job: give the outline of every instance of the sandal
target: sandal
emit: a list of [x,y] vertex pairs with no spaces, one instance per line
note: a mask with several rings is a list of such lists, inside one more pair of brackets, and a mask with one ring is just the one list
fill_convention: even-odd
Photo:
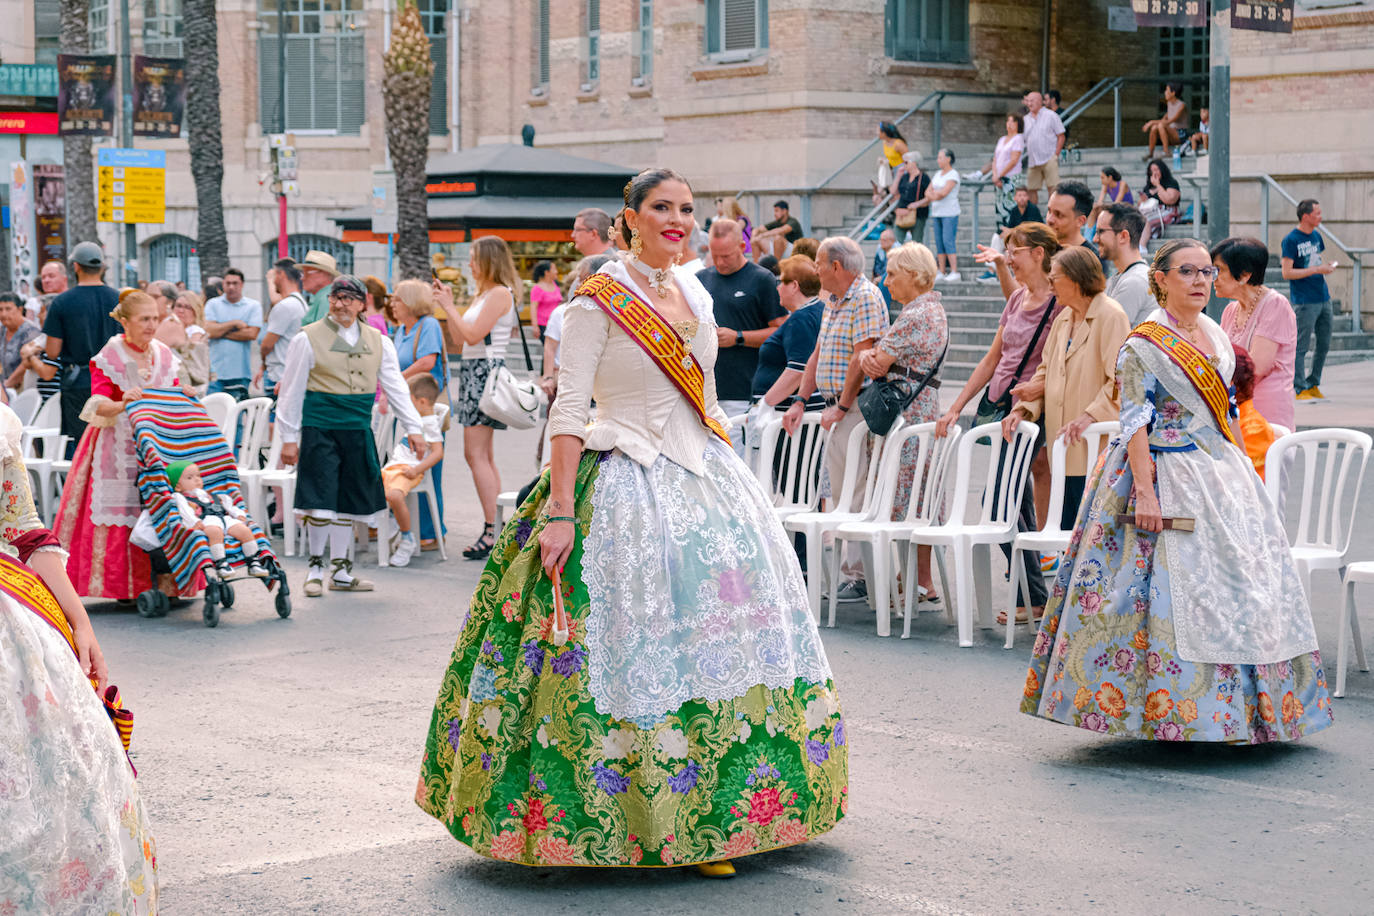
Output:
[[[1016,621],[1016,625],[1024,625],[1032,622],[1028,609],[1024,607],[1017,608]],[[1006,610],[998,613],[997,622],[998,625],[1006,625],[1007,621],[1007,617]],[[1035,623],[1039,623],[1043,620],[1044,612],[1042,608],[1039,613],[1035,615],[1033,619]]]
[[471,560],[479,560],[488,558],[494,545],[495,526],[491,523],[486,523],[479,539],[461,553],[464,557]]

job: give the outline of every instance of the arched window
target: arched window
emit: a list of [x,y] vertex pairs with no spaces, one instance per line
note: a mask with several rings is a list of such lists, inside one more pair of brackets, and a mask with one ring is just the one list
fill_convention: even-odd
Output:
[[148,244],[151,280],[185,283],[188,289],[199,290],[201,285],[200,267],[195,240],[182,235],[168,234],[153,238]]
[[[288,256],[299,262],[312,250],[319,250],[336,258],[338,270],[342,273],[352,273],[354,260],[352,245],[330,237],[311,234],[293,234],[288,237]],[[277,240],[273,239],[263,245],[263,261],[262,276],[265,277],[267,271],[278,258]]]

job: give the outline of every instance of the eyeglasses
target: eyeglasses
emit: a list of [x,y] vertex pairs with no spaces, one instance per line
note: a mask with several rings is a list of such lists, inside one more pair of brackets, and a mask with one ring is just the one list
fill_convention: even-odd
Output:
[[1166,268],[1164,272],[1176,271],[1181,279],[1191,282],[1195,278],[1200,276],[1205,282],[1210,282],[1219,274],[1216,267],[1207,267],[1199,268],[1193,265],[1186,264],[1175,267]]
[[1021,251],[1029,251],[1033,246],[1013,246],[1005,248],[1005,255],[1013,255]]
[[585,233],[594,231],[588,227],[575,225],[571,230],[572,234]]

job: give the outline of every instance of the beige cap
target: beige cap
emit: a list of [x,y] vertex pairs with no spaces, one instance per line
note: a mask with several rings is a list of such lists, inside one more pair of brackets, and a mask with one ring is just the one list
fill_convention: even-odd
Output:
[[332,256],[324,252],[316,250],[310,250],[297,266],[302,269],[313,268],[324,271],[331,276],[339,276],[336,259]]

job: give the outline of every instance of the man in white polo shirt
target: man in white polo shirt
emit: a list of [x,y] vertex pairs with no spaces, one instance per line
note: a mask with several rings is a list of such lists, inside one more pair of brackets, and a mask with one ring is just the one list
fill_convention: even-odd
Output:
[[1038,204],[1038,192],[1040,188],[1053,189],[1059,182],[1058,158],[1065,141],[1065,128],[1058,114],[1045,107],[1042,93],[1032,90],[1024,98],[1029,113],[1025,116],[1025,144],[1028,169],[1026,186],[1029,192],[1031,204]]

